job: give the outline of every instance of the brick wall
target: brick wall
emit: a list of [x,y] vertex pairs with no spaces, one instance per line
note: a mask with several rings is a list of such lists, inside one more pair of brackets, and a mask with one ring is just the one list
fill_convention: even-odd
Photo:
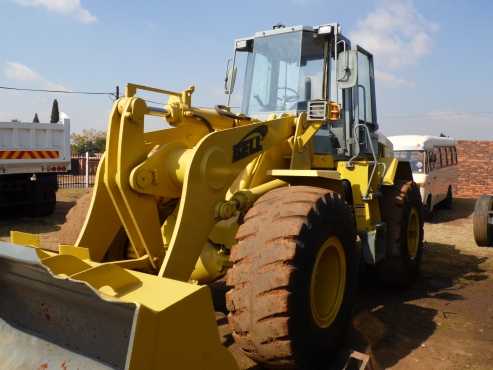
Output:
[[493,141],[472,141],[458,140],[457,147],[459,170],[457,188],[455,192],[455,197],[471,198],[475,198],[482,194],[493,194]]

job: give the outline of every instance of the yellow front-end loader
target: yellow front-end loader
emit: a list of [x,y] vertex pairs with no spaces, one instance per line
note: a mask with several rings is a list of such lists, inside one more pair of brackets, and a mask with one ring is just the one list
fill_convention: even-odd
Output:
[[[220,342],[209,284],[225,276],[228,319],[235,342],[246,355],[266,368],[311,369],[330,363],[350,320],[360,266],[370,266],[386,284],[403,285],[411,283],[418,273],[423,247],[422,204],[408,164],[392,158],[392,144],[378,132],[372,55],[342,35],[338,23],[312,27],[279,27],[235,41],[235,57],[227,72],[225,85],[228,96],[232,95],[239,57],[246,56],[241,113],[236,114],[227,106],[204,109],[192,106],[193,86],[180,93],[128,83],[125,94],[115,102],[109,118],[106,151],[101,161],[87,215],[75,242],[60,245],[57,253],[43,249],[36,236],[13,231],[10,243],[0,243],[0,365],[1,369],[107,368],[141,370],[180,369],[232,370],[240,368],[232,355]],[[145,131],[145,117],[160,116],[171,126],[158,131]],[[151,106],[138,92],[168,95],[170,100],[164,107]]]

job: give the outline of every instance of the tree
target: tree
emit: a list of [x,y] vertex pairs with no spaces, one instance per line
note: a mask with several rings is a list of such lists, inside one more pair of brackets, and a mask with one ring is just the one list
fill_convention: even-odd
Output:
[[106,132],[100,131],[93,129],[86,129],[79,133],[71,133],[71,143],[72,153],[76,155],[81,155],[88,152],[92,155],[96,153],[103,153],[105,149],[106,141]]
[[52,105],[52,109],[50,123],[58,123],[59,121],[59,109],[58,102],[55,98]]
[[40,121],[37,113],[35,113],[35,115],[33,119],[33,123],[40,123]]

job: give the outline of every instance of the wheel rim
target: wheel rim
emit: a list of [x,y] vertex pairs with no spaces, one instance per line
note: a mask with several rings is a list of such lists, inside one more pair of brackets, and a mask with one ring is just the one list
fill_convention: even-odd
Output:
[[416,258],[418,252],[420,239],[419,218],[417,210],[413,207],[409,213],[407,229],[407,244],[409,256],[412,258]]
[[341,243],[337,237],[332,236],[322,245],[317,254],[311,278],[310,287],[310,300],[311,310],[314,321],[319,327],[324,328],[329,327],[335,319],[340,309],[343,300],[346,282],[346,262],[344,250]]

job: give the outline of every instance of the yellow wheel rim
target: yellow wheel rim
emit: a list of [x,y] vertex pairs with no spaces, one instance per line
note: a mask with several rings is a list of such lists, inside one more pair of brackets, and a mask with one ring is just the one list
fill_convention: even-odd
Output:
[[319,327],[324,328],[329,327],[335,319],[340,309],[343,300],[346,282],[346,260],[344,250],[341,243],[337,237],[332,236],[322,245],[317,254],[311,277],[310,288],[310,302],[312,315],[315,322]]
[[407,245],[409,256],[412,258],[416,258],[418,252],[420,239],[420,230],[419,226],[420,222],[417,210],[413,207],[410,212],[409,215],[407,227]]

